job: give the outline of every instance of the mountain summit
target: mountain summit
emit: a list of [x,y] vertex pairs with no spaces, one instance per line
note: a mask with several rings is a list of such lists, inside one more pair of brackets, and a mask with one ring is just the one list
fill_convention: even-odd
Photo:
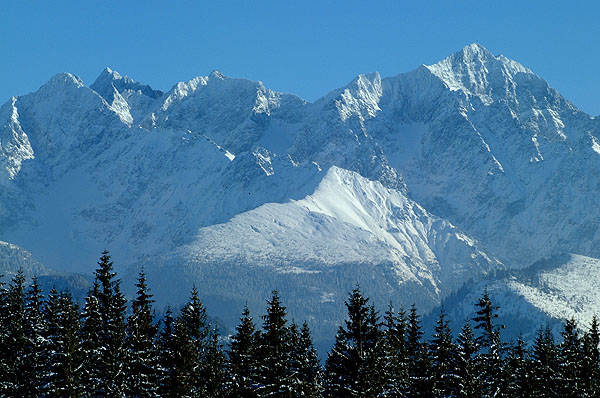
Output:
[[408,306],[417,300],[428,311],[471,279],[482,280],[499,270],[523,268],[558,253],[574,253],[591,258],[600,258],[600,233],[596,225],[600,210],[591,200],[600,194],[596,176],[600,170],[600,122],[579,110],[528,68],[474,43],[435,64],[384,79],[377,73],[362,75],[311,104],[298,97],[269,90],[262,83],[227,77],[216,71],[175,85],[167,92],[155,90],[107,68],[89,88],[73,75],[60,73],[34,93],[14,98],[0,108],[0,240],[21,246],[47,267],[90,273],[98,253],[108,246],[121,269],[134,273],[143,265],[151,278],[163,281],[156,291],[158,299],[175,303],[193,282],[203,286],[204,299],[233,323],[244,300],[257,309],[272,288],[285,291],[290,308],[298,308],[298,319],[329,320],[332,326],[347,293],[358,281],[380,304],[392,300]]

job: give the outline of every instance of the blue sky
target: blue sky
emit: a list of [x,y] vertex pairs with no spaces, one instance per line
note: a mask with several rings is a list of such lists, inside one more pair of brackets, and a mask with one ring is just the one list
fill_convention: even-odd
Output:
[[600,3],[590,1],[433,1],[325,1],[138,1],[6,1],[2,4],[0,31],[0,75],[0,103],[13,96],[34,91],[54,74],[65,71],[79,75],[89,86],[106,65],[156,88],[167,90],[176,82],[207,74],[216,68],[227,75],[263,81],[269,89],[294,93],[311,101],[348,82],[357,74],[378,71],[385,77],[412,70],[421,64],[434,63],[471,42],[479,42],[495,54],[503,54],[518,61],[545,79],[582,110],[600,116]]

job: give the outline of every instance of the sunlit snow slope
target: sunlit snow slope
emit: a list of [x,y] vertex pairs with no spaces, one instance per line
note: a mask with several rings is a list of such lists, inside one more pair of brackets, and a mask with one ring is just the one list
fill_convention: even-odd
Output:
[[474,304],[486,288],[494,305],[499,306],[499,323],[505,326],[504,333],[511,338],[516,338],[521,332],[527,340],[532,341],[539,327],[545,327],[548,323],[558,336],[561,331],[564,320],[574,318],[581,329],[586,329],[594,315],[600,316],[600,294],[597,287],[600,283],[600,260],[584,256],[571,254],[561,254],[537,262],[531,266],[524,269],[504,272],[477,283],[469,283],[445,301],[444,306],[448,310],[450,319],[455,323],[454,327],[460,328],[465,320],[474,317]]

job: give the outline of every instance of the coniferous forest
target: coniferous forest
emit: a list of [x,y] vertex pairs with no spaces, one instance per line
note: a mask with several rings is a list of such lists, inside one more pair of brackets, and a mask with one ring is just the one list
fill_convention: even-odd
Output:
[[432,337],[426,341],[416,308],[395,310],[391,305],[381,316],[357,286],[346,300],[347,314],[335,337],[335,342],[322,366],[313,345],[308,324],[298,325],[286,319],[286,311],[276,291],[267,302],[266,314],[258,325],[246,307],[232,336],[221,336],[211,323],[195,288],[191,291],[189,301],[177,313],[168,309],[163,319],[154,320],[152,296],[143,273],[139,274],[136,296],[128,306],[108,253],[104,252],[99,261],[93,284],[81,309],[67,290],[42,292],[35,278],[29,285],[20,272],[6,286],[0,286],[0,397],[344,397],[600,397],[600,327],[596,318],[582,332],[574,320],[566,320],[560,337],[556,340],[549,328],[542,325],[531,348],[520,339],[510,343],[502,340],[495,307],[485,291],[474,307],[474,317],[465,323],[455,337],[443,312],[438,317]]

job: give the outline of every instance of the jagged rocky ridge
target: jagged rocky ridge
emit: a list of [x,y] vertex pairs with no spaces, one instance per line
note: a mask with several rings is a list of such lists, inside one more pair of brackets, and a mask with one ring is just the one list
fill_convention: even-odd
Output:
[[383,79],[376,73],[362,76],[311,104],[291,94],[272,92],[259,82],[229,78],[218,72],[179,83],[164,94],[107,68],[90,87],[71,74],[58,74],[35,93],[13,98],[0,108],[0,238],[29,250],[41,263],[63,270],[90,272],[100,251],[109,247],[121,269],[143,267],[162,284],[155,289],[162,300],[177,300],[194,281],[213,305],[229,312],[232,321],[249,294],[251,307],[260,308],[268,290],[278,287],[299,317],[327,318],[327,305],[338,306],[357,280],[378,300],[396,299],[406,306],[416,301],[427,311],[471,278],[480,279],[493,269],[525,267],[544,257],[565,251],[598,258],[597,208],[592,200],[600,189],[596,176],[600,163],[600,122],[579,110],[526,67],[474,44],[431,66]]

